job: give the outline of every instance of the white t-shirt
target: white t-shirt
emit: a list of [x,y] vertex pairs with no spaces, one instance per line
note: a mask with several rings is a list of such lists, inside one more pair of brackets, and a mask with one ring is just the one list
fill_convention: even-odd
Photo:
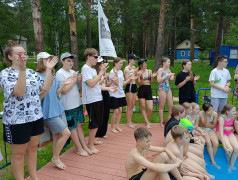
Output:
[[[72,88],[64,95],[61,92],[60,96],[60,100],[63,105],[65,110],[70,110],[78,107],[82,104],[80,95],[79,90],[79,86],[77,85],[78,83],[76,82]],[[56,74],[56,78],[59,82],[60,86],[62,84],[65,79],[72,77],[75,72],[74,70],[66,71],[62,68],[58,70]]]
[[[214,81],[214,84],[218,85],[222,87],[226,87],[225,86],[228,80],[231,80],[231,77],[229,71],[225,68],[221,69],[223,70],[219,70],[216,68],[212,70],[210,74],[209,81],[210,83],[210,81]],[[223,91],[213,87],[211,87],[211,97],[214,98],[228,98],[228,94]]]
[[14,89],[18,79],[19,73],[19,71],[11,68],[7,68],[3,70],[2,70],[0,74],[0,84],[3,90],[5,100],[3,104],[4,108],[3,115],[3,123],[7,125],[9,124],[12,125],[18,124],[22,124],[35,121],[43,117],[43,115],[41,105],[40,94],[41,88],[44,82],[44,80],[34,71],[30,69],[26,69],[26,89],[25,93],[23,97],[18,97],[13,95],[12,93]]
[[[119,87],[118,85],[117,90],[115,93],[113,93],[109,91],[110,96],[114,97],[119,98],[125,97],[125,94],[123,88],[123,84],[124,78],[123,73],[120,69],[118,72],[119,83]],[[115,75],[115,71],[114,73],[113,68],[110,72],[111,74],[109,75],[109,79],[112,79]],[[112,86],[116,86],[113,82],[111,85]]]
[[82,67],[82,98],[83,104],[90,104],[95,102],[102,101],[102,96],[101,89],[99,83],[99,82],[92,88],[87,85],[86,81],[90,79],[94,79],[97,75],[97,74],[96,70],[90,67],[86,64]]

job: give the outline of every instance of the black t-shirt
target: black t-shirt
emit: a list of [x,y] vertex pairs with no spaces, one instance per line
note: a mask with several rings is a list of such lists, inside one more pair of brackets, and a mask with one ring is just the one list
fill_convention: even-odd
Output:
[[166,137],[168,133],[172,128],[173,126],[178,125],[179,125],[179,121],[175,118],[172,116],[168,122],[166,124],[164,130],[164,137]]
[[[179,89],[179,99],[182,100],[184,101],[182,102],[195,102],[195,91],[193,81],[189,80],[191,81],[188,81],[185,85],[180,88]],[[182,71],[178,73],[176,77],[175,85],[177,85],[184,81],[189,74],[188,72],[184,72]],[[195,78],[195,75],[193,72],[194,76]]]

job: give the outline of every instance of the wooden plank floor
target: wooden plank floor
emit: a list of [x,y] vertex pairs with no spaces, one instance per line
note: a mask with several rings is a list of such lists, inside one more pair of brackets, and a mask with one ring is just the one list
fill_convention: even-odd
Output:
[[[62,161],[67,165],[67,170],[60,170],[54,167],[51,162],[47,164],[38,171],[38,177],[42,180],[70,179],[71,180],[75,179],[76,180],[126,180],[127,178],[125,168],[125,160],[127,155],[131,148],[135,146],[135,142],[133,133],[134,129],[129,128],[125,125],[121,125],[123,132],[115,134],[111,132],[107,132],[108,139],[103,139],[102,137],[103,145],[97,145],[98,150],[99,148],[100,153],[96,155],[92,155],[88,157],[83,157],[75,154],[74,151],[75,151],[74,147],[68,150],[63,154],[61,156]],[[150,130],[152,134],[152,145],[157,146],[164,146],[164,142],[163,131],[159,124],[152,124],[152,128]],[[155,154],[151,153],[147,156],[150,160]],[[144,127],[144,124],[135,124],[139,127]]]

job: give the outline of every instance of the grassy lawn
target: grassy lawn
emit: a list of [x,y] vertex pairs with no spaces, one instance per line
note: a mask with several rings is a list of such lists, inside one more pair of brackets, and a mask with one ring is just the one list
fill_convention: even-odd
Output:
[[[200,79],[197,83],[195,87],[196,91],[201,88],[210,88],[209,82],[208,81],[209,75],[213,67],[209,66],[209,62],[208,61],[206,62],[193,62],[192,67],[193,65],[192,70],[196,75],[200,75]],[[52,144],[50,144],[40,151],[38,151],[37,168],[39,169],[49,162],[52,157]],[[14,179],[13,174],[11,170],[11,166],[8,166],[0,171],[1,180],[2,179]],[[133,116],[132,121],[135,123],[140,123],[144,122],[141,113],[134,113]],[[182,62],[176,62],[174,67],[170,67],[171,71],[177,74],[182,70],[181,63]],[[2,151],[2,154],[4,154],[4,145],[2,136],[3,132],[2,127],[2,121],[0,121],[0,136],[1,140],[0,143],[0,147]],[[149,122],[154,123],[159,122],[158,112],[153,112]],[[231,88],[233,89],[235,84],[234,83],[234,73],[235,67],[231,67],[233,68],[228,68],[231,74],[232,79],[231,82]],[[0,111],[4,110],[3,109],[3,105],[2,103],[4,100],[3,94],[1,91],[0,94]],[[148,67],[148,69],[153,69],[154,64],[154,60],[149,60],[147,61]],[[205,91],[201,91],[199,101],[199,105],[202,105],[203,101],[202,96],[204,96],[205,95]],[[11,153],[10,147],[8,143],[7,145],[7,149],[8,159],[10,159]],[[28,63],[27,66],[29,68],[35,69],[36,65],[35,63]],[[125,113],[123,113],[121,121],[121,123],[126,123],[126,120]],[[88,124],[84,125],[84,131],[86,137],[88,134],[88,129],[87,125]],[[178,90],[173,90],[173,95],[174,97],[178,97]],[[228,103],[232,103],[232,94],[231,92],[228,99]],[[158,84],[155,80],[155,83],[152,84],[152,88],[157,88]],[[174,82],[170,82],[171,88],[177,88],[174,84]],[[73,146],[72,143],[69,146],[63,150],[62,153]],[[235,97],[233,103],[236,107],[237,105],[237,101]],[[25,177],[29,176],[28,175],[27,168],[25,168]],[[139,106],[138,102],[136,102],[136,108],[138,111],[139,107]],[[4,159],[1,163],[0,161],[0,165],[1,167],[5,163]],[[154,90],[152,95],[157,95],[156,90]],[[109,71],[112,67],[112,63],[110,63]],[[210,91],[208,91],[206,95],[210,96]],[[156,108],[154,105],[154,110],[158,110],[158,105]],[[80,69],[84,63],[80,63]],[[123,70],[126,64],[125,62],[124,65]],[[166,117],[167,113],[165,113]],[[126,110],[125,107],[124,110]],[[86,119],[87,121],[87,116]]]

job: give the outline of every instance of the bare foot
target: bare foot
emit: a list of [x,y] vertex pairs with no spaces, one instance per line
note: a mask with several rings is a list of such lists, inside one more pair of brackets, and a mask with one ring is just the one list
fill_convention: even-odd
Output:
[[164,127],[163,123],[160,123],[160,125],[163,129]]
[[232,170],[236,170],[236,167],[229,165],[228,172],[230,175],[231,171]]
[[151,128],[151,124],[147,124],[146,127],[147,128],[149,128],[147,129]]
[[211,165],[216,167],[216,168],[220,170],[222,168],[219,166],[214,162],[215,163],[211,163]]
[[111,132],[115,133],[119,133],[118,132],[117,130],[113,128],[112,130],[111,128]]
[[207,176],[211,179],[215,179],[215,176],[211,175],[212,174],[207,174]]
[[83,149],[79,151],[79,150],[75,151],[75,153],[79,155],[87,157],[85,156],[89,156],[89,154]]
[[135,128],[134,124],[130,123],[132,124],[128,124],[126,125],[130,128],[134,128],[133,129]]
[[64,163],[63,164],[59,158],[55,159],[57,158],[52,158],[51,161],[56,167],[62,170],[65,170],[66,167]]
[[91,149],[90,151],[89,148],[87,146],[82,148],[90,155],[92,155]]
[[98,145],[103,144],[103,142],[95,139],[94,144],[94,145]]
[[96,136],[95,141],[99,141],[99,138],[97,137]]
[[234,170],[238,169],[234,166],[230,167]]
[[105,135],[105,136],[102,137],[106,139],[109,137]]
[[122,129],[118,127],[116,127],[116,131],[117,130],[120,132],[122,132]]
[[93,154],[96,154],[100,152],[99,150],[94,147],[90,149]]

